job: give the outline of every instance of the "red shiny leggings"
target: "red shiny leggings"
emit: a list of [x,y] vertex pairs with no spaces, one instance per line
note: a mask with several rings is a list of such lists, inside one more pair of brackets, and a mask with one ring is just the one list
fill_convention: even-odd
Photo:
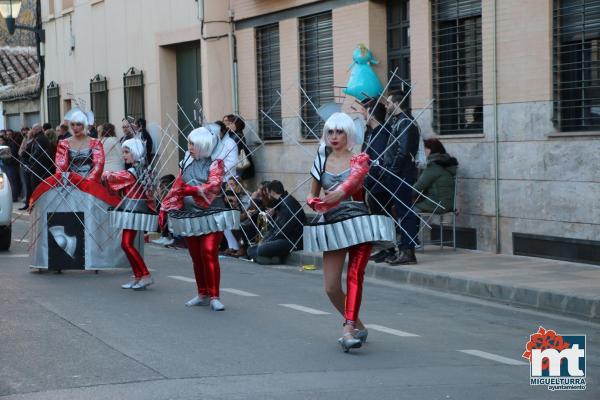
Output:
[[220,270],[218,258],[219,245],[223,237],[223,232],[214,232],[206,235],[187,237],[185,238],[188,249],[193,262],[194,272],[197,285],[198,294],[201,296],[209,296],[212,298],[219,297],[220,277]]
[[349,253],[349,257],[347,273],[347,285],[345,307],[345,319],[351,321],[357,321],[361,303],[365,270],[371,253],[372,247],[372,243],[364,243],[350,247],[348,253]]
[[133,230],[125,229],[122,232],[122,237],[121,246],[127,257],[129,261],[135,277],[139,279],[150,274],[145,263],[143,259],[135,247],[134,242],[136,237],[137,231]]

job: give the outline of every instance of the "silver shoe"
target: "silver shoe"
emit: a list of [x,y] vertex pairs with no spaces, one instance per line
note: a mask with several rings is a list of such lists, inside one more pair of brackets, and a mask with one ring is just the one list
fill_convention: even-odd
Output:
[[221,311],[225,310],[225,307],[221,302],[219,298],[214,298],[210,300],[210,306],[213,311]]
[[132,286],[132,289],[137,291],[140,290],[144,290],[149,286],[153,284],[154,282],[151,276],[145,276],[147,277],[142,277],[136,284]]
[[363,342],[355,336],[356,330],[353,332],[348,332],[344,333],[342,337],[338,339],[338,343],[340,344],[343,349],[345,353],[348,353],[350,349],[356,349],[361,347]]
[[121,285],[121,288],[124,289],[132,289],[139,281],[137,278],[133,277],[132,277],[130,281],[128,283]]
[[363,344],[366,343],[368,335],[368,331],[366,328],[361,330],[359,329],[357,329],[355,334],[353,335],[358,339],[360,339]]
[[197,306],[208,306],[210,303],[210,298],[207,296],[196,296],[184,304],[188,307]]

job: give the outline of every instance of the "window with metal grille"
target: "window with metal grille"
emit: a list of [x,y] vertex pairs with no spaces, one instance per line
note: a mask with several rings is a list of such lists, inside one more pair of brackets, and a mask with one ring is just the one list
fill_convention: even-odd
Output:
[[434,129],[440,134],[445,135],[479,133],[483,132],[482,57],[481,11],[481,0],[431,0],[432,16],[433,72],[434,115],[433,121]]
[[306,124],[302,124],[302,137],[307,138],[315,138],[311,131],[320,137],[323,125],[315,108],[334,101],[333,54],[332,23],[332,16],[331,11],[300,18],[299,23],[300,57],[300,81],[303,92],[301,90],[301,115]]
[[[278,92],[281,90],[280,73],[280,55],[279,28],[278,23],[266,26],[256,28],[256,43],[257,77],[258,110],[259,132],[263,140],[277,140],[282,138],[282,133],[278,125],[281,126],[281,103]],[[262,112],[263,110],[269,117],[265,116]]]
[[[387,40],[388,68],[390,73],[396,70],[396,75],[407,82],[410,82],[410,43],[409,0],[389,0],[387,3]],[[401,80],[395,78],[390,83],[389,90],[399,89],[403,89]]]
[[135,118],[133,119],[144,118],[144,89],[143,72],[136,70],[133,66],[123,75],[124,93],[125,116]]
[[105,77],[98,74],[90,80],[90,89],[91,109],[94,114],[95,123],[98,125],[108,123],[108,86],[106,77]]
[[587,131],[600,129],[600,0],[554,0],[553,24],[554,123],[558,130],[565,131]]
[[59,85],[53,81],[47,86],[47,103],[48,121],[53,128],[57,126],[61,123],[60,102],[60,98]]

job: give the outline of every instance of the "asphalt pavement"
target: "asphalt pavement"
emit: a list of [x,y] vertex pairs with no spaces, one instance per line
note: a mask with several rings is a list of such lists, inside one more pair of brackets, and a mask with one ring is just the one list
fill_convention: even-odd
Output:
[[[191,261],[186,251],[146,245],[146,258],[157,283],[141,293],[119,288],[131,273],[126,270],[103,271],[99,273],[75,271],[37,273],[28,268],[27,243],[14,243],[10,252],[0,254],[0,399],[149,399],[549,399],[600,399],[600,325],[416,287],[371,279],[366,281],[361,316],[370,329],[368,341],[361,349],[345,354],[336,342],[341,333],[342,317],[335,312],[323,291],[321,271],[301,271],[295,266],[261,266],[241,260],[222,259],[221,297],[227,311],[214,313],[206,307],[184,307],[184,302],[195,295]],[[565,334],[587,334],[587,391],[577,392],[551,392],[542,386],[529,386],[529,363],[521,357],[529,337],[541,326]],[[15,239],[21,238],[29,223],[22,219],[14,223]]]

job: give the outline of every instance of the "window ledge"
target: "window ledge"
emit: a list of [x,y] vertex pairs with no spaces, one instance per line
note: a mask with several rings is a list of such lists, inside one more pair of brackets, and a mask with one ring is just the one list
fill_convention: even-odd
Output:
[[70,8],[66,8],[61,11],[61,14],[62,16],[73,13],[74,11],[74,7],[68,7]]
[[258,142],[258,145],[265,144],[263,145],[276,144],[282,144],[285,142],[281,139],[263,139],[262,142]]
[[314,143],[319,143],[320,141],[320,139],[302,138],[297,141],[300,143],[305,143],[309,144]]
[[104,2],[104,0],[90,0],[90,5],[92,6],[97,4],[100,3]]
[[545,135],[549,138],[562,138],[585,137],[600,137],[600,130],[596,131],[590,131],[568,132],[552,132]]
[[42,22],[49,22],[55,19],[55,15],[53,14],[49,14],[45,17],[47,18]]
[[437,134],[433,137],[437,139],[441,139],[445,140],[450,139],[476,139],[485,138],[485,134],[483,133],[476,133],[472,134],[465,134],[447,135],[443,135]]

